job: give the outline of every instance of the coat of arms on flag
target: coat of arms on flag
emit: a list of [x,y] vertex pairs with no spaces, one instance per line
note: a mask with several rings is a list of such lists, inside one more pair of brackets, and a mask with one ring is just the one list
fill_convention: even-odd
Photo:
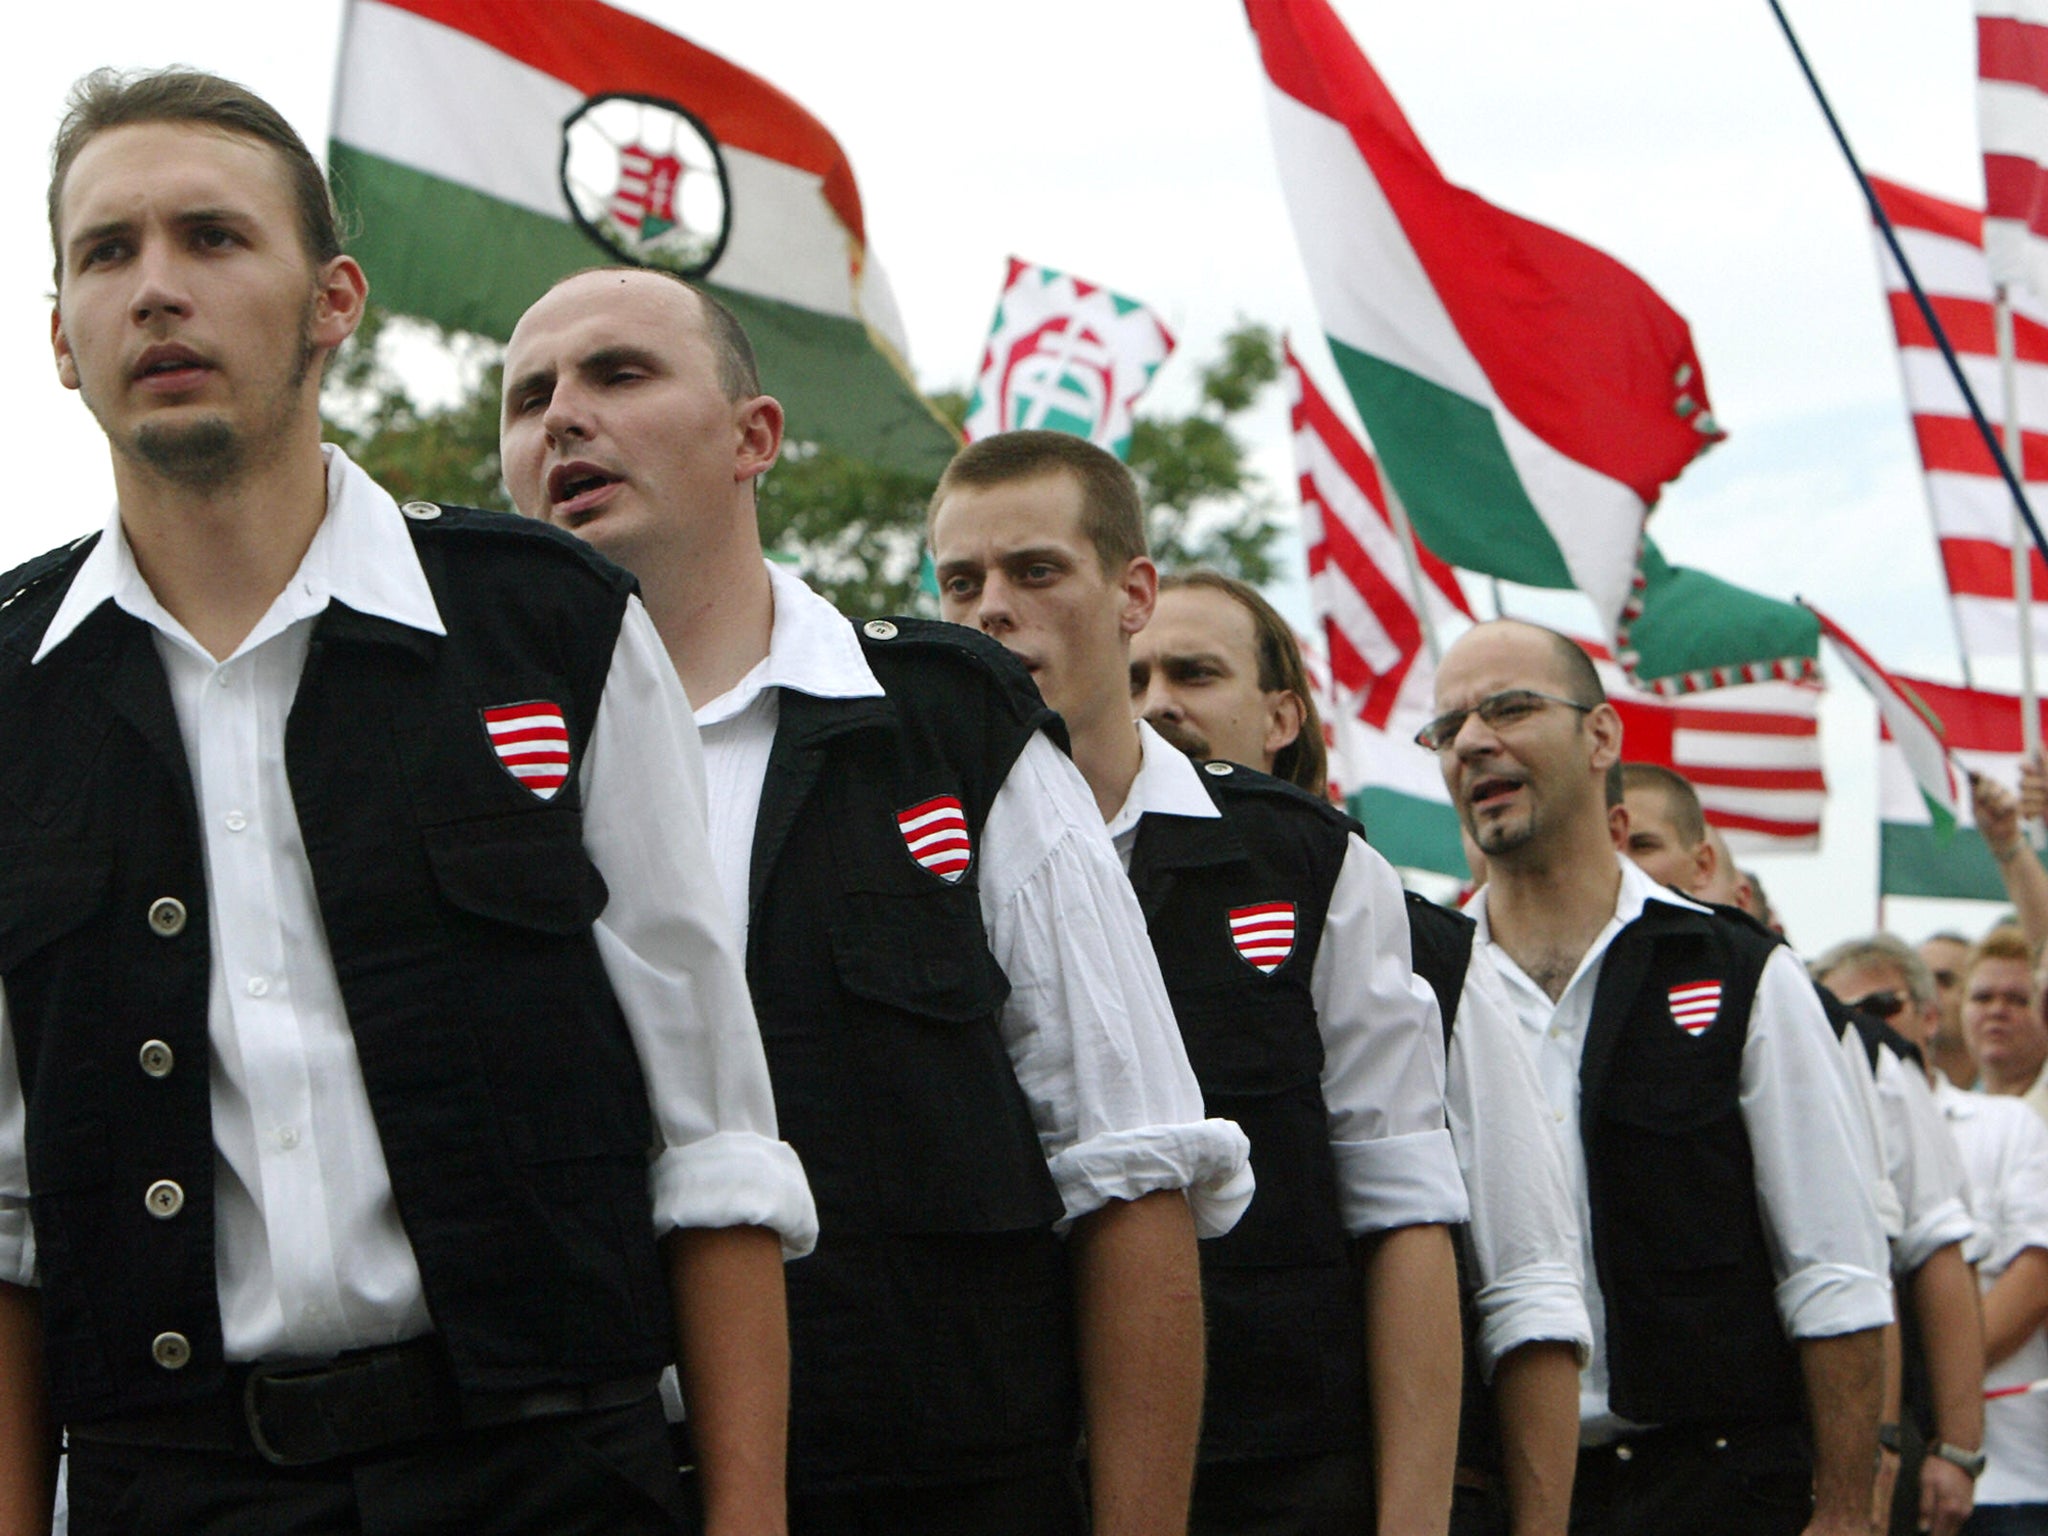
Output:
[[493,750],[501,764],[514,779],[542,800],[551,800],[567,780],[571,759],[569,736],[561,707],[549,701],[538,700],[483,708],[482,715]]
[[1135,402],[1176,343],[1165,325],[1141,303],[1071,276],[1012,258],[964,425],[964,436],[970,441],[1011,430],[1044,429],[1079,435],[1123,458],[1127,456]]
[[1696,1037],[1706,1031],[1717,1020],[1722,994],[1722,983],[1717,980],[1707,980],[1670,987],[1667,993],[1668,1006],[1674,1023],[1689,1035]]
[[1292,902],[1274,901],[1232,909],[1228,913],[1232,939],[1239,955],[1262,973],[1270,974],[1289,958],[1294,947],[1296,930],[1295,906]]
[[972,860],[972,849],[964,809],[956,796],[939,796],[897,813],[897,824],[910,854],[920,866],[950,884],[958,884]]

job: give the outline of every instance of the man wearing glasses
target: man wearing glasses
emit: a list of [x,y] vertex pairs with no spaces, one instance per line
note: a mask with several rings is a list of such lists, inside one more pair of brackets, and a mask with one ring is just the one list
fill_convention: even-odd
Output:
[[1602,782],[1621,754],[1622,726],[1584,653],[1564,636],[1521,622],[1477,625],[1449,650],[1437,675],[1437,716],[1417,739],[1436,755],[1459,818],[1488,861],[1491,879],[1472,904],[1479,940],[1501,972],[1558,1126],[1579,1204],[1595,1345],[1581,1385],[1581,1446],[1572,1527],[1586,1533],[1847,1533],[1867,1530],[1881,1390],[1881,1330],[1891,1317],[1884,1235],[1854,1140],[1856,1130],[1833,1035],[1796,957],[1772,939],[1661,887],[1613,849]]

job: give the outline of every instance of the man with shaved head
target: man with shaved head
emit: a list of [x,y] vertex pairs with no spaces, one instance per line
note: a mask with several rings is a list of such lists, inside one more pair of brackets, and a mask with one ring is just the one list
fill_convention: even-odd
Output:
[[1660,1532],[1863,1532],[1869,1519],[1881,1383],[1880,1336],[1891,1315],[1884,1236],[1862,1164],[1837,1043],[1797,959],[1770,938],[1656,884],[1614,850],[1603,785],[1623,749],[1621,722],[1584,653],[1565,636],[1515,620],[1472,628],[1446,653],[1435,683],[1438,714],[1417,737],[1437,757],[1455,809],[1487,860],[1491,879],[1471,904],[1482,944],[1503,976],[1563,1138],[1579,1201],[1595,1347],[1583,1378],[1573,1528],[1599,1536]]
[[1088,1519],[1074,1485],[1077,1433],[1085,1417],[1093,1528],[1100,1536],[1184,1529],[1201,1397],[1202,1326],[1195,1235],[1228,1230],[1251,1196],[1242,1132],[1205,1114],[1133,897],[1093,802],[1028,674],[992,641],[957,627],[902,618],[851,625],[793,575],[764,561],[753,489],[782,447],[782,407],[760,388],[742,329],[707,296],[657,271],[593,270],[564,280],[525,313],[508,345],[500,438],[507,483],[521,512],[575,532],[632,571],[695,709],[708,771],[712,862],[741,933],[782,1128],[811,1173],[823,1233],[816,1254],[788,1270],[792,1349],[791,1530],[1066,1535]]

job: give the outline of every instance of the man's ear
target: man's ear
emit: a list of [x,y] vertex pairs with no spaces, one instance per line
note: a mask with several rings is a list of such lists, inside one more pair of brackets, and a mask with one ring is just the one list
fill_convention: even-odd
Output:
[[735,464],[735,481],[755,480],[777,461],[783,436],[785,420],[783,408],[773,396],[761,394],[741,402],[736,407],[737,440]]
[[1139,555],[1127,562],[1117,584],[1121,592],[1120,627],[1123,634],[1132,635],[1143,629],[1155,610],[1158,593],[1158,572],[1153,560]]
[[1711,837],[1703,836],[1692,854],[1695,873],[1688,895],[1709,889],[1714,883],[1718,872],[1719,854]]
[[353,258],[344,255],[332,258],[320,268],[316,282],[314,307],[309,338],[316,347],[330,354],[341,346],[360,324],[366,308],[368,285],[363,270]]
[[60,384],[67,389],[76,390],[81,388],[75,360],[64,332],[60,308],[53,304],[51,312],[51,335],[54,358]]
[[1301,698],[1289,688],[1267,691],[1267,720],[1263,743],[1264,754],[1271,760],[1299,738],[1306,723],[1306,709]]
[[1593,769],[1604,772],[1622,759],[1623,723],[1618,712],[1611,703],[1604,701],[1588,712],[1585,718],[1593,743],[1590,765]]

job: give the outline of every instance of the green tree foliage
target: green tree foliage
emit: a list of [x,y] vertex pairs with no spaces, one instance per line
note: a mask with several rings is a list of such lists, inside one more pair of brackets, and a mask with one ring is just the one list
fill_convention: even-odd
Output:
[[[502,356],[496,345],[467,335],[441,333],[373,311],[333,366],[325,394],[327,433],[399,500],[418,498],[509,510],[496,447]],[[1139,416],[1129,458],[1144,493],[1153,552],[1164,569],[1209,564],[1257,583],[1275,574],[1273,503],[1230,425],[1278,375],[1278,347],[1271,331],[1242,322],[1200,374],[1200,407],[1188,416]],[[763,545],[849,614],[917,611],[930,605],[920,588],[925,510],[935,483],[931,478],[881,468],[810,443],[791,443],[758,488]],[[394,355],[429,356],[437,344],[457,371],[457,396],[447,405],[421,405]],[[933,396],[933,408],[956,427],[964,417],[967,399],[956,391]]]

